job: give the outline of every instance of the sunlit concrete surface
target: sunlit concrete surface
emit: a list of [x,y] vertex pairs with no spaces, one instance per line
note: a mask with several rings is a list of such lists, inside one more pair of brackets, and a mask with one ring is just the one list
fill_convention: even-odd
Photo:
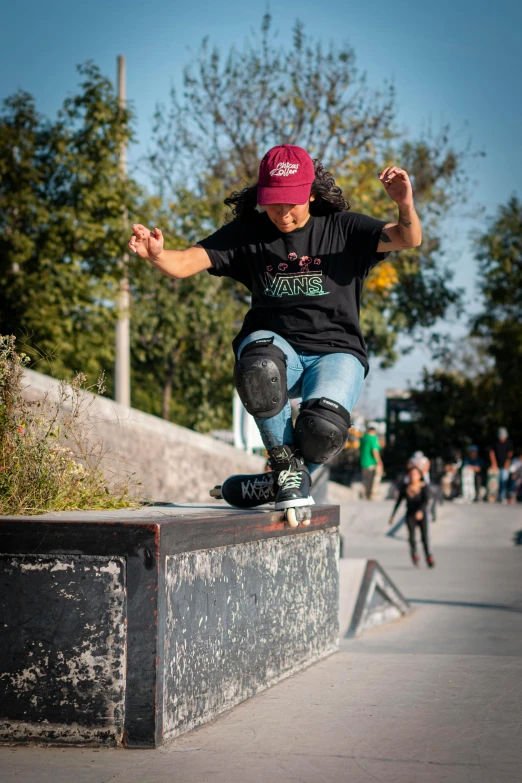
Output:
[[436,569],[410,566],[404,528],[387,537],[391,501],[376,503],[355,503],[342,508],[342,530],[346,556],[376,558],[416,609],[410,616],[341,643],[341,651],[225,714],[215,722],[182,737],[157,751],[130,751],[99,749],[0,748],[0,778],[4,783],[66,781],[97,783],[121,782],[226,783],[276,783],[287,781],[342,783],[521,783],[522,767],[522,515],[520,507],[446,505],[431,529]]

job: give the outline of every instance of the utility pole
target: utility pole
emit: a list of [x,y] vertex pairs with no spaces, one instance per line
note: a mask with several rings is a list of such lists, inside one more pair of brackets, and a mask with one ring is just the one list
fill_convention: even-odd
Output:
[[[124,252],[119,265],[123,272],[120,283],[117,301],[117,315],[115,357],[115,398],[118,403],[130,407],[130,297],[128,275],[128,267],[129,257],[128,253]],[[118,87],[118,98],[120,107],[125,110],[126,104],[126,76],[125,57],[121,55],[117,57]],[[124,180],[127,174],[126,145],[122,144],[120,152],[120,165],[121,175]],[[128,216],[126,206],[123,207],[123,218],[124,226],[128,231]]]

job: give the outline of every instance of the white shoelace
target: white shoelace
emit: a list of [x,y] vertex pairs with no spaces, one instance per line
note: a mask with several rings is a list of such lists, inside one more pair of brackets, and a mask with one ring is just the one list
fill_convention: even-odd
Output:
[[250,480],[241,483],[242,493],[242,497],[245,498],[270,499],[273,482],[272,476],[268,476],[262,479],[257,479],[253,482]]
[[301,477],[299,472],[288,470],[284,470],[279,474],[278,481],[279,485],[284,487],[284,489],[300,489],[301,485]]

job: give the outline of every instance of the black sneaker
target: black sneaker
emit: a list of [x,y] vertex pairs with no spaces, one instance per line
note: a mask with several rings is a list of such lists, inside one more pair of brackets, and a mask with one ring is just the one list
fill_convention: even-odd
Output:
[[276,472],[278,488],[276,490],[275,509],[280,510],[291,507],[308,506],[314,502],[309,494],[312,483],[310,473],[298,451],[288,444],[272,448],[269,453],[270,468]]

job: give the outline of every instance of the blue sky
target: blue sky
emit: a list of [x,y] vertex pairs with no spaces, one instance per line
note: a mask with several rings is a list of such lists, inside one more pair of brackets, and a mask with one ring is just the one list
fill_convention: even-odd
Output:
[[[378,87],[385,78],[395,80],[399,123],[413,134],[430,124],[435,128],[449,121],[459,144],[471,138],[474,150],[484,150],[487,157],[470,162],[469,173],[474,183],[470,196],[490,215],[517,190],[521,164],[520,145],[522,118],[522,57],[519,39],[522,22],[522,4],[506,0],[494,4],[476,0],[439,0],[438,4],[375,0],[371,3],[333,1],[259,5],[231,0],[226,4],[195,0],[191,3],[96,0],[87,3],[59,0],[19,0],[15,3],[2,1],[2,46],[0,50],[0,99],[21,88],[35,95],[39,111],[52,116],[68,94],[74,93],[77,83],[76,64],[92,58],[106,75],[115,78],[117,54],[127,56],[127,93],[138,115],[137,132],[142,152],[147,146],[155,103],[167,100],[170,85],[180,85],[182,68],[195,56],[204,35],[226,51],[232,44],[241,45],[251,30],[258,29],[265,7],[270,10],[281,41],[287,40],[297,17],[305,24],[305,31],[326,42],[349,42],[355,49],[359,69],[366,71],[370,86]],[[456,282],[466,288],[470,310],[476,304],[475,273],[468,233],[482,225],[481,220],[464,218],[465,208],[445,226],[445,243],[456,272]],[[373,369],[365,396],[367,406],[379,413],[385,387],[401,387],[416,379],[426,353],[418,350],[386,372]],[[448,324],[448,331],[461,332],[464,325]],[[130,156],[131,163],[139,157],[137,149]]]

